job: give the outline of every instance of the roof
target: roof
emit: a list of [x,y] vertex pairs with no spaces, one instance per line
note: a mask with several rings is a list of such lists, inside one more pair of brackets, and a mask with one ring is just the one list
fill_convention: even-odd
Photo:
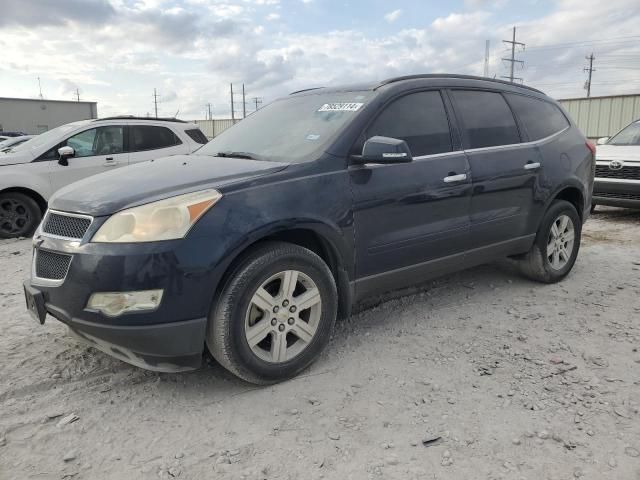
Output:
[[525,89],[539,93],[544,95],[544,92],[529,86],[510,82],[503,80],[491,78],[457,74],[418,74],[412,75],[393,77],[382,81],[343,86],[333,87],[328,88],[324,87],[315,87],[296,91],[289,94],[292,95],[318,90],[323,90],[329,92],[367,90],[376,90],[384,86],[405,81],[425,79],[449,79],[474,80],[495,83],[512,87]]
[[137,120],[152,121],[167,122],[186,123],[190,123],[176,118],[164,118],[148,117],[144,117],[129,115],[130,116],[124,115],[119,116],[104,117],[102,118],[92,120],[94,121],[117,120]]
[[0,101],[4,100],[15,101],[24,101],[46,103],[55,103],[88,104],[97,105],[97,102],[93,101],[86,101],[64,100],[43,99],[39,98],[26,98],[4,97],[0,97]]

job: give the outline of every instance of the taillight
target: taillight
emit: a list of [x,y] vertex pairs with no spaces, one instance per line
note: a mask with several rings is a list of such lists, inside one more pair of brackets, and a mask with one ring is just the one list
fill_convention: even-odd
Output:
[[589,140],[586,143],[586,145],[595,157],[596,153],[596,144],[593,142]]

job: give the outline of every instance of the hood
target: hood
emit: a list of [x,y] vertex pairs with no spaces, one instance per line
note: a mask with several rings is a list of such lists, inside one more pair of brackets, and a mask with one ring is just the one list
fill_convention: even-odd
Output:
[[23,151],[15,153],[4,153],[0,152],[0,166],[13,165],[17,164],[28,163],[32,161],[34,157],[29,151]]
[[640,161],[640,146],[614,145],[608,145],[598,145],[596,148],[596,160],[605,160]]
[[85,214],[96,216],[109,215],[124,209],[181,194],[211,188],[217,188],[239,181],[277,172],[287,167],[286,163],[215,157],[200,155],[178,155],[140,163],[87,178],[69,185],[58,191],[48,202],[51,209]]

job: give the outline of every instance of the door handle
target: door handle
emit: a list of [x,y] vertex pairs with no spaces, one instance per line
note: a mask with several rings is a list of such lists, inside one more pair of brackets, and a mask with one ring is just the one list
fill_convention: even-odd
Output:
[[527,170],[534,170],[540,168],[540,163],[538,162],[529,162],[524,165],[524,169]]
[[106,157],[105,160],[104,166],[116,166],[117,164],[113,157]]
[[451,183],[463,181],[467,179],[467,175],[465,174],[454,174],[456,175],[451,175],[444,178],[443,181],[446,183]]

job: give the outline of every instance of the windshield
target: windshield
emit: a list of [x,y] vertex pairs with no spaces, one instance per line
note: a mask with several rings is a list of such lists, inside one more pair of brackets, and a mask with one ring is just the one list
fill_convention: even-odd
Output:
[[632,123],[626,127],[613,137],[606,143],[609,145],[640,145],[640,121],[635,121],[637,122]]
[[342,128],[355,118],[357,114],[370,99],[373,93],[368,91],[324,93],[290,97],[276,101],[252,114],[231,128],[225,131],[198,150],[196,154],[236,156],[266,160],[299,163],[313,159],[314,155],[326,149]]
[[27,142],[12,148],[12,152],[16,152],[25,151],[31,149],[37,149],[48,144],[52,141],[59,139],[62,140],[62,137],[67,133],[79,127],[78,122],[64,125],[58,127],[36,136]]

